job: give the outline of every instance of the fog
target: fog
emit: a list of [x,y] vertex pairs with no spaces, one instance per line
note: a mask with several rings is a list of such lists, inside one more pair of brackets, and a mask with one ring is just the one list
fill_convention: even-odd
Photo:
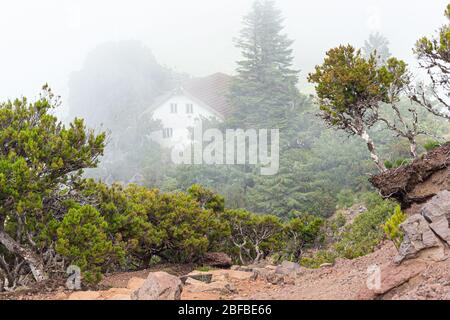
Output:
[[[215,72],[234,73],[235,62],[239,57],[239,50],[235,48],[232,40],[239,33],[242,18],[250,9],[252,0],[227,1],[223,0],[136,0],[122,1],[112,0],[81,1],[63,0],[28,0],[4,1],[0,2],[0,100],[23,95],[32,96],[36,94],[43,83],[48,82],[67,102],[68,90],[68,80],[72,72],[80,69],[87,54],[101,43],[114,40],[139,40],[151,50],[159,63],[178,72],[183,72],[195,76],[204,76]],[[392,54],[414,65],[414,59],[411,48],[419,37],[433,33],[444,21],[443,10],[447,2],[443,0],[377,0],[341,0],[321,0],[311,1],[277,0],[277,5],[283,12],[285,19],[285,31],[294,41],[295,67],[301,70],[299,89],[307,93],[310,89],[306,82],[306,74],[322,60],[326,50],[341,43],[349,43],[360,47],[371,32],[379,31],[389,39]]]

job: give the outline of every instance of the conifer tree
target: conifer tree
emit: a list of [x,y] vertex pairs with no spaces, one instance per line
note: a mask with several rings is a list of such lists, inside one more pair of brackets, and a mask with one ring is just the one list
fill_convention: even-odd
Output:
[[298,79],[298,71],[293,69],[293,51],[291,47],[293,42],[283,32],[283,19],[280,11],[275,6],[274,2],[269,0],[258,0],[254,2],[251,12],[243,20],[244,27],[236,40],[236,45],[241,51],[243,59],[238,62],[238,74],[232,86],[230,95],[231,101],[234,106],[234,112],[228,123],[233,126],[247,128],[279,128],[282,136],[284,129],[292,127],[291,118],[287,115],[295,109],[299,95],[296,86]]

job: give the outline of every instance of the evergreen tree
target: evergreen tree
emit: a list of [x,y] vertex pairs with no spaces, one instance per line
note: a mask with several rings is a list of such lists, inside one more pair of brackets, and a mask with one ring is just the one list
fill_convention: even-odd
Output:
[[283,20],[280,10],[276,9],[273,1],[265,0],[256,0],[253,5],[252,11],[243,20],[244,27],[236,41],[236,46],[241,50],[243,59],[238,62],[238,74],[232,86],[230,99],[235,108],[228,125],[245,128],[279,128],[281,133],[291,125],[289,114],[297,107],[298,93],[296,86],[298,79],[298,71],[293,69],[293,53],[291,46],[293,42],[283,32]]
[[363,49],[364,55],[366,59],[370,58],[372,54],[375,54],[377,61],[379,66],[385,65],[388,59],[392,56],[389,47],[389,40],[384,36],[378,32],[370,34],[368,40],[366,40]]

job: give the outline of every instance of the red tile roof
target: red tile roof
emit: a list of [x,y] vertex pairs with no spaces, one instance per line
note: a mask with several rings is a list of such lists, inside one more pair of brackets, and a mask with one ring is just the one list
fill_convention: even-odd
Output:
[[183,84],[183,88],[186,92],[215,110],[225,118],[231,113],[231,107],[227,97],[231,83],[232,77],[222,73],[214,73],[216,74],[201,78],[194,78],[189,80]]

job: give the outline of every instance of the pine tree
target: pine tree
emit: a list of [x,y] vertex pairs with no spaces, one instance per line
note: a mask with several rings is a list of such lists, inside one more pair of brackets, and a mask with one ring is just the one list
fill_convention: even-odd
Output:
[[370,34],[369,39],[365,41],[364,48],[363,46],[364,58],[369,59],[372,54],[375,54],[379,66],[385,65],[388,59],[392,56],[389,47],[389,40],[384,36],[378,32]]
[[267,0],[256,0],[253,5],[252,11],[243,20],[244,27],[236,40],[236,46],[241,50],[243,59],[238,62],[238,74],[232,86],[230,95],[231,101],[234,106],[234,112],[229,121],[229,125],[245,128],[279,128],[281,132],[290,125],[288,113],[295,109],[298,96],[296,85],[298,81],[298,71],[293,69],[293,52],[291,48],[292,42],[283,32],[283,19],[281,13],[275,6],[273,1]]

